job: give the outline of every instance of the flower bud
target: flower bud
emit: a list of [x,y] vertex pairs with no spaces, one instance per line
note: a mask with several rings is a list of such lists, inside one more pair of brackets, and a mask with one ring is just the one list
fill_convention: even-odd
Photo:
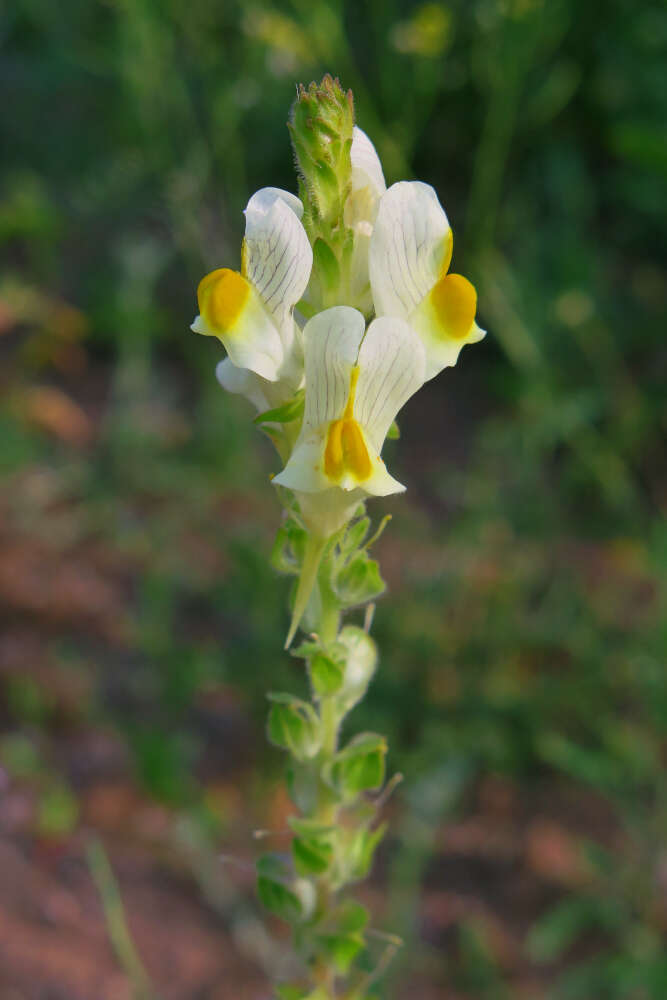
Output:
[[344,92],[338,80],[326,74],[320,84],[312,83],[307,89],[300,85],[288,125],[290,131],[300,177],[300,193],[304,206],[303,223],[312,245],[316,250],[311,285],[319,301],[313,303],[318,309],[339,301],[336,294],[342,268],[345,271],[353,240],[352,231],[344,221],[345,204],[351,191],[352,177],[351,151],[354,121],[354,109],[351,91]]

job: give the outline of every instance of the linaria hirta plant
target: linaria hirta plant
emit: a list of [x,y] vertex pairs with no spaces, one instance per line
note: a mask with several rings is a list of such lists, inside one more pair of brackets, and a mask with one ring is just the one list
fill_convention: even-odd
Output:
[[240,272],[223,267],[205,276],[198,286],[199,312],[191,329],[220,339],[228,354],[217,366],[217,378],[226,390],[246,396],[259,413],[254,419],[273,441],[283,466],[272,481],[285,510],[272,555],[275,569],[295,577],[287,648],[301,627],[305,637],[293,653],[304,660],[312,692],[311,702],[287,693],[270,693],[269,739],[289,754],[288,785],[297,812],[291,819],[290,853],[268,853],[257,861],[258,893],[265,907],[291,924],[302,979],[275,987],[280,1000],[369,1000],[379,972],[368,953],[369,911],[345,892],[350,885],[366,877],[385,828],[377,816],[386,798],[385,773],[386,740],[379,733],[361,733],[342,745],[339,738],[342,720],[365,695],[379,658],[369,632],[372,605],[362,626],[342,623],[345,612],[368,605],[385,589],[377,563],[368,555],[372,540],[365,501],[405,490],[387,469],[380,455],[386,437],[396,435],[395,415],[422,384],[456,362],[462,347],[485,336],[476,323],[476,291],[467,279],[450,271],[453,234],[433,187],[419,182],[399,182],[387,189],[380,161],[369,138],[354,124],[353,96],[327,74],[321,84],[299,89],[289,124],[299,175],[299,196],[269,186],[254,193],[246,208]]

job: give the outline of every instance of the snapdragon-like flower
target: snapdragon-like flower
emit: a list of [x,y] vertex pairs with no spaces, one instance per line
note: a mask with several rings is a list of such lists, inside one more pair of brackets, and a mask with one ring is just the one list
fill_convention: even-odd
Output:
[[464,276],[448,273],[453,247],[453,234],[446,215],[432,186],[419,182],[400,182],[391,186],[381,198],[369,248],[369,272],[375,311],[378,316],[397,316],[407,320],[421,338],[426,351],[426,380],[431,379],[446,367],[454,365],[463,346],[481,340],[486,333],[475,322],[477,296],[473,285]]
[[375,319],[366,330],[364,316],[352,307],[340,306],[326,310],[311,319],[304,329],[305,351],[305,409],[301,431],[287,466],[273,481],[300,493],[310,494],[335,489],[348,493],[355,490],[360,500],[365,495],[381,496],[404,490],[403,486],[389,474],[380,455],[386,435],[398,411],[423,383],[425,358],[421,341],[406,322],[393,316]]
[[240,272],[225,268],[216,269],[201,280],[197,293],[200,312],[192,325],[193,331],[221,339],[229,356],[218,367],[218,378],[231,392],[243,392],[261,409],[268,400],[275,404],[275,394],[268,383],[285,382],[285,398],[293,393],[301,380],[302,352],[301,334],[293,315],[293,308],[302,296],[309,281],[312,265],[312,250],[301,221],[304,206],[295,195],[270,187],[256,191],[245,209],[246,225]]

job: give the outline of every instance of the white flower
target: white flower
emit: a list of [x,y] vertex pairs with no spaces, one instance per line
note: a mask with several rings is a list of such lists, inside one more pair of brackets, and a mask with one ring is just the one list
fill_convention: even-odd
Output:
[[353,249],[350,264],[350,299],[362,311],[368,314],[372,311],[373,305],[369,281],[368,258],[370,241],[381,195],[387,190],[380,160],[370,139],[361,129],[355,126],[353,130],[353,139],[350,152],[352,168],[350,193],[345,203],[344,218],[346,225],[353,231]]
[[445,367],[455,364],[463,345],[481,340],[485,334],[475,323],[477,296],[473,285],[461,275],[447,273],[452,256],[453,234],[445,213],[432,186],[419,182],[399,182],[390,187],[381,198],[370,242],[369,257],[370,282],[377,316],[402,317],[419,334],[426,351],[426,380],[432,378]]
[[218,379],[231,391],[244,393],[256,402],[265,396],[266,382],[274,383],[284,379],[299,384],[302,350],[300,332],[293,315],[293,308],[302,296],[308,283],[312,266],[312,251],[301,221],[303,206],[296,196],[275,188],[263,188],[253,195],[245,209],[246,223],[241,272],[225,268],[214,270],[200,282],[197,293],[200,312],[192,325],[193,331],[221,339],[228,353],[228,358],[218,366]]
[[388,430],[397,412],[423,383],[425,359],[422,343],[406,322],[394,317],[374,319],[365,333],[364,316],[349,306],[337,306],[324,311],[311,319],[304,328],[305,360],[305,408],[302,428],[287,466],[273,481],[302,494],[328,493],[335,506],[336,496],[347,505],[367,495],[385,495],[405,490],[388,472],[380,454]]

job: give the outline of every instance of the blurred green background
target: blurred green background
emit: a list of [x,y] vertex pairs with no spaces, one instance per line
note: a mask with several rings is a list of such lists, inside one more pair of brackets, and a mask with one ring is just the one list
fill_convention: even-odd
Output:
[[407,943],[382,986],[386,1000],[663,1000],[667,993],[667,829],[665,635],[665,349],[667,210],[667,7],[644,0],[457,0],[448,4],[287,0],[269,5],[219,0],[15,0],[0,11],[0,241],[3,263],[0,279],[0,862],[11,877],[0,895],[0,985],[11,1000],[121,998],[133,995],[113,956],[82,854],[91,830],[101,835],[118,875],[133,935],[160,997],[264,999],[276,956],[252,897],[253,828],[282,826],[289,807],[280,789],[281,757],[264,743],[265,690],[302,684],[300,662],[280,653],[288,587],[267,565],[280,510],[267,482],[277,460],[252,424],[249,404],[221,392],[213,376],[219,345],[190,333],[197,280],[213,266],[238,266],[243,206],[261,185],[296,187],[285,121],[296,87],[330,71],[355,92],[358,122],[376,143],[388,183],[414,176],[435,185],[455,232],[454,269],[475,279],[486,338],[410,402],[401,419],[402,440],[389,445],[391,468],[410,490],[373,508],[394,518],[376,550],[391,587],[375,613],[382,668],[354,724],[386,732],[404,782],[389,806],[392,828],[367,894],[381,928],[399,931]]

